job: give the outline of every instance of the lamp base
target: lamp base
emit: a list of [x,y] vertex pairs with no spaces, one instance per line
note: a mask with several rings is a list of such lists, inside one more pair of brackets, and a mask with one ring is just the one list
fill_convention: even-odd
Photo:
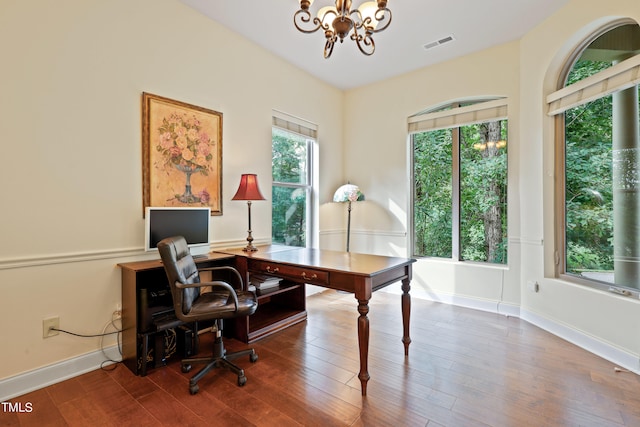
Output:
[[242,249],[245,252],[253,252],[258,251],[258,248],[253,245],[252,243],[254,239],[253,239],[251,230],[248,230],[248,235],[247,239],[246,239],[248,243],[247,246]]
[[252,245],[253,244],[249,244],[241,250],[245,251],[243,252],[253,252],[258,251],[258,248]]

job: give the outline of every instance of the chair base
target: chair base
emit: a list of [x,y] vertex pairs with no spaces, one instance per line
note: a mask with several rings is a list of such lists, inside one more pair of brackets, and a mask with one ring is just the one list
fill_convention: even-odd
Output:
[[209,357],[193,358],[183,359],[181,362],[183,373],[190,372],[192,364],[197,364],[204,363],[207,365],[202,368],[190,379],[189,386],[190,395],[196,394],[199,390],[198,381],[214,368],[225,368],[231,371],[238,376],[237,382],[238,386],[244,386],[247,380],[243,369],[234,364],[231,360],[248,355],[251,363],[255,363],[258,357],[253,348],[227,354],[226,349],[224,348],[221,336],[216,336],[213,346],[213,355]]

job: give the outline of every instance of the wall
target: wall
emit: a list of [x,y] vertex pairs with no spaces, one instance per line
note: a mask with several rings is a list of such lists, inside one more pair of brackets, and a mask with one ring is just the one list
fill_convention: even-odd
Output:
[[[545,115],[545,96],[555,89],[560,66],[579,41],[605,21],[628,16],[640,22],[640,9],[636,0],[574,0],[520,40],[348,92],[345,101],[345,142],[345,176],[358,184],[367,195],[367,204],[357,204],[357,225],[361,230],[352,240],[352,247],[385,254],[408,254],[408,239],[397,238],[390,240],[384,233],[402,233],[407,230],[410,191],[408,171],[410,167],[406,126],[407,117],[420,111],[458,98],[488,95],[507,96],[509,100],[508,193],[509,263],[506,268],[433,259],[420,259],[415,265],[411,293],[434,299],[491,311],[519,316],[629,369],[640,372],[640,325],[636,320],[640,313],[640,303],[635,300],[554,279],[553,152],[553,121]],[[534,293],[526,285],[530,282],[538,282],[541,291]]]
[[[345,176],[351,176],[367,195],[367,204],[357,204],[353,222],[360,228],[371,231],[367,250],[390,255],[407,255],[407,237],[410,185],[409,141],[407,135],[407,118],[429,107],[468,97],[499,96],[509,98],[509,141],[508,160],[510,169],[508,203],[510,245],[509,250],[511,258],[518,249],[520,232],[518,216],[519,197],[517,168],[518,142],[517,136],[519,100],[519,44],[514,42],[440,64],[379,83],[348,92],[345,101],[346,115],[345,141],[349,141],[345,156]],[[518,256],[509,263],[509,268],[457,263],[440,260],[421,260],[415,266],[412,290],[415,294],[449,302],[460,302],[469,297],[482,302],[483,308],[495,310],[499,300],[503,309],[517,313],[520,297]],[[354,238],[354,248],[362,248],[362,241],[357,234]],[[381,107],[379,100],[386,100]],[[391,239],[386,234],[395,235]]]
[[[342,119],[337,105],[341,105],[344,94],[288,64],[175,0],[78,0],[40,1],[4,0],[0,4],[0,48],[2,67],[0,82],[0,130],[3,160],[0,175],[2,202],[0,233],[5,244],[0,247],[0,319],[3,347],[0,380],[59,363],[69,368],[69,375],[96,367],[101,359],[99,339],[82,339],[65,335],[42,339],[42,318],[59,315],[61,328],[83,333],[101,333],[121,299],[119,263],[151,257],[143,252],[141,113],[141,92],[148,92],[223,112],[223,216],[211,217],[213,246],[242,245],[246,236],[246,203],[229,201],[238,186],[240,173],[258,173],[263,194],[270,200],[271,146],[271,111],[275,109],[297,115],[319,125],[320,203],[329,201],[342,168]],[[258,242],[270,240],[271,222],[270,202],[255,202],[252,211],[254,236]],[[104,342],[113,354],[114,337]]]

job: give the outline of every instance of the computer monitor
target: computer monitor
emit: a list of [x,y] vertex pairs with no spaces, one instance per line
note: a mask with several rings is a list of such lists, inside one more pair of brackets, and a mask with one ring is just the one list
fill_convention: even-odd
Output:
[[210,227],[210,208],[206,207],[147,207],[145,211],[145,251],[157,251],[157,243],[166,237],[183,236],[186,240],[192,256],[205,255],[210,251],[209,229]]

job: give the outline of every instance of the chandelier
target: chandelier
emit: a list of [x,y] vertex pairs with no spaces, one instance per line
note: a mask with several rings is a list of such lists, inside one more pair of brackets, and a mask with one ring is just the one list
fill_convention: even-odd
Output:
[[368,57],[375,52],[375,45],[372,34],[385,30],[389,25],[392,17],[391,12],[387,7],[387,0],[368,1],[364,2],[356,9],[351,10],[352,0],[335,0],[335,6],[322,7],[313,19],[309,9],[314,0],[300,0],[300,8],[294,15],[294,26],[303,33],[312,33],[322,29],[325,35],[326,41],[324,49],[324,57],[329,58],[332,54],[334,45],[338,40],[342,43],[350,33],[351,40],[355,41],[360,51]]

